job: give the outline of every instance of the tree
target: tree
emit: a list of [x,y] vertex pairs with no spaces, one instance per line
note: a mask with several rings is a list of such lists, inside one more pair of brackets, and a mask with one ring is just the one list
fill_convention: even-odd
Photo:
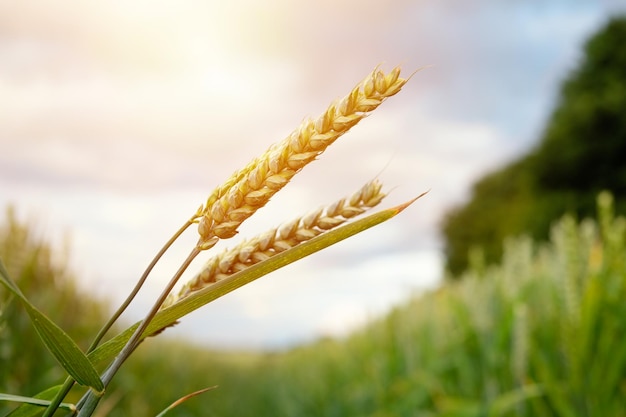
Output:
[[563,86],[559,106],[554,113],[545,131],[543,139],[534,153],[537,181],[545,192],[565,189],[596,193],[605,187],[619,194],[626,194],[626,165],[624,161],[626,154],[626,18],[613,20],[599,33],[588,42],[585,49],[586,57],[579,69],[573,73]]
[[472,200],[464,206],[452,210],[446,214],[442,226],[446,242],[447,267],[450,272],[457,273],[465,269],[467,265],[469,252],[473,249],[480,249],[486,260],[493,261],[498,260],[502,251],[501,243],[505,237],[518,234],[524,231],[526,227],[524,220],[528,217],[528,213],[531,209],[531,181],[527,166],[527,160],[520,161],[484,177],[472,187]]
[[558,103],[536,148],[510,165],[488,175],[477,182],[473,188],[471,200],[465,205],[455,208],[446,215],[442,224],[448,269],[453,275],[457,275],[467,267],[469,251],[475,247],[481,248],[486,262],[491,263],[501,258],[503,240],[507,237],[524,233],[542,241],[548,237],[552,222],[568,212],[580,217],[592,215],[595,209],[595,197],[601,190],[610,190],[616,197],[616,211],[621,212],[626,208],[626,102],[626,17],[618,17],[609,21],[606,26],[588,41],[584,49],[584,59],[563,84]]

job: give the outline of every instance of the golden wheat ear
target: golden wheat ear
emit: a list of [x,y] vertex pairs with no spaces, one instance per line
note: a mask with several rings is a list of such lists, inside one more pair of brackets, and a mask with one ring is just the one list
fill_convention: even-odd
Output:
[[325,112],[317,120],[307,119],[283,141],[272,146],[261,156],[255,159],[242,169],[236,172],[222,185],[214,190],[205,203],[193,218],[198,224],[199,240],[196,246],[203,251],[213,247],[219,239],[229,238],[235,235],[241,223],[266,204],[272,196],[286,185],[296,173],[319,156],[333,142],[379,106],[385,99],[398,93],[407,80],[400,77],[401,68],[397,67],[387,74],[377,69],[362,81],[346,96],[335,104],[331,104]]
[[176,295],[171,294],[164,303],[162,308],[166,308],[191,294],[264,260],[337,227],[354,217],[379,204],[386,195],[381,191],[382,185],[379,181],[375,180],[366,184],[360,189],[349,197],[341,199],[335,202],[259,235],[219,254],[210,259],[196,276],[184,285]]

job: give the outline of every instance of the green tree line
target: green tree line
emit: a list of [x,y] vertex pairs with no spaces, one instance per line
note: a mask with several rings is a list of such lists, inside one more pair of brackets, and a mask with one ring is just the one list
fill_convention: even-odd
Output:
[[552,222],[569,212],[580,218],[594,214],[594,199],[601,190],[609,190],[615,195],[617,212],[624,212],[626,203],[626,16],[614,17],[596,34],[589,39],[584,48],[584,56],[579,65],[563,83],[557,105],[536,147],[528,153],[510,164],[483,177],[473,187],[471,197],[467,203],[449,211],[442,222],[442,232],[444,236],[447,267],[454,277],[467,267],[471,253],[480,253],[489,264],[501,258],[504,238],[525,233],[539,240],[547,240]]

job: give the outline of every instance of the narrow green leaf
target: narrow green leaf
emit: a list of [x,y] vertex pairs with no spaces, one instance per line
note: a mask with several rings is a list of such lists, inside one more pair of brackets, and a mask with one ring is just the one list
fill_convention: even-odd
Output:
[[4,285],[13,293],[21,299],[25,299],[23,295],[14,281],[10,277],[1,259],[0,260],[0,281]]
[[[61,386],[55,386],[45,390],[33,397],[26,397],[0,393],[0,400],[24,403],[6,416],[8,417],[33,417],[43,413],[43,407],[47,407],[58,391]],[[63,403],[59,407],[66,410],[73,411],[75,410],[75,404]]]
[[58,326],[30,304],[25,304],[26,309],[37,332],[48,349],[63,367],[79,384],[93,388],[98,393],[104,392],[104,386],[99,376],[92,363],[71,338]]
[[499,396],[492,401],[489,407],[488,416],[499,416],[507,413],[513,410],[515,406],[531,398],[545,395],[540,385],[536,384],[524,385],[518,389],[504,393]]
[[[224,295],[267,274],[341,241],[392,218],[426,193],[424,193],[407,203],[375,213],[318,236],[235,274],[187,297],[175,304],[159,312],[155,317],[144,333],[143,338],[175,323],[178,319]],[[87,356],[95,363],[114,357],[123,347],[138,326],[137,323],[100,346]]]
[[104,386],[91,362],[71,338],[58,326],[32,304],[27,299],[22,293],[17,285],[9,276],[9,275],[0,259],[0,281],[5,287],[19,298],[26,309],[33,325],[46,347],[69,374],[73,378],[81,385],[89,386],[99,393],[104,390]]
[[211,386],[213,387],[208,387],[194,392],[187,395],[177,400],[157,415],[156,417],[162,417],[169,411],[186,401],[196,396],[217,388],[217,386]]

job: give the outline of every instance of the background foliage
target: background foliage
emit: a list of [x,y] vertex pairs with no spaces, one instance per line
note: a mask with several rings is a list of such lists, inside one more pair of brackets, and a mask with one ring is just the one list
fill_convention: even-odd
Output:
[[615,196],[618,213],[626,211],[626,166],[623,162],[626,154],[626,42],[626,16],[613,19],[586,43],[583,60],[563,84],[558,103],[536,148],[513,163],[484,177],[474,185],[470,201],[448,213],[443,222],[442,228],[446,244],[447,268],[456,276],[467,267],[469,254],[473,248],[481,248],[488,262],[496,262],[502,254],[502,243],[506,237],[528,232],[535,239],[544,240],[548,238],[551,223],[567,212],[582,218],[593,214],[595,197],[601,190],[610,190]]
[[[419,296],[344,340],[325,340],[283,352],[267,353],[218,352],[169,340],[150,339],[145,341],[110,387],[99,416],[154,415],[182,395],[215,384],[220,388],[192,399],[175,410],[177,416],[275,415],[366,416],[618,416],[626,407],[626,303],[626,218],[613,218],[610,194],[602,194],[599,221],[588,220],[578,223],[568,215],[552,228],[548,244],[534,244],[528,236],[507,241],[501,263],[488,268],[478,255],[461,279],[448,282],[436,291]],[[14,316],[3,321],[3,351],[13,353],[3,358],[2,386],[33,393],[34,387],[59,382],[62,377],[37,349],[36,338],[12,330],[22,321]],[[85,323],[97,323],[97,317],[75,320],[100,308],[84,297],[83,302],[71,318],[56,317],[78,338],[84,337]],[[55,293],[39,300],[46,311],[58,309],[59,290],[72,286],[67,282]],[[45,271],[63,271],[43,262]],[[49,277],[39,290],[60,278]],[[40,274],[20,274],[34,280]],[[35,253],[27,245],[21,253]],[[3,304],[3,312],[13,305]],[[46,247],[31,240],[37,248]],[[26,367],[28,375],[17,370]],[[28,289],[33,285],[22,279]]]
[[[37,230],[37,226],[18,221],[13,210],[8,208],[5,214],[5,218],[0,224],[0,256],[5,263],[8,271],[31,302],[42,310],[77,342],[84,350],[107,317],[107,309],[105,304],[84,291],[80,291],[75,285],[74,274],[68,269],[68,253],[53,249]],[[0,365],[0,391],[22,395],[33,395],[52,385],[57,384],[64,376],[62,369],[41,342],[20,302],[11,295],[4,287],[0,286]],[[4,410],[5,404],[0,402],[0,413]]]
[[[499,265],[487,268],[479,261],[457,282],[447,284],[435,292],[420,296],[345,340],[327,340],[278,354],[229,356],[223,357],[219,354],[189,355],[175,354],[176,386],[220,384],[218,389],[184,406],[191,415],[218,416],[276,415],[365,416],[617,416],[626,408],[626,346],[622,341],[626,331],[626,245],[626,219],[612,219],[609,195],[604,194],[600,221],[585,220],[578,225],[572,217],[564,217],[552,230],[549,244],[536,245],[527,237],[507,241],[504,257]],[[164,391],[153,369],[154,378],[143,379],[142,389],[171,397],[172,391]],[[156,370],[161,362],[154,352],[148,355]],[[145,363],[136,362],[132,374],[139,375]],[[128,395],[128,401],[139,401],[136,395]]]

